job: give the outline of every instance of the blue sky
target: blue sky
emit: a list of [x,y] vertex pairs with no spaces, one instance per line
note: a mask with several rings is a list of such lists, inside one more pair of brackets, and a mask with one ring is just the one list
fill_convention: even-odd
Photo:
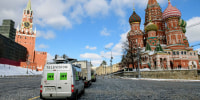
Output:
[[[105,49],[106,46],[111,49],[113,53],[114,58],[112,63],[118,63],[121,59],[121,54],[122,44],[126,39],[126,34],[130,29],[128,20],[133,11],[133,1],[135,5],[136,13],[142,18],[141,29],[143,31],[143,27],[145,11],[144,11],[147,5],[148,0],[32,0],[32,9],[34,12],[34,22],[33,30],[36,26],[37,30],[36,49],[38,51],[44,51],[48,52],[48,60],[52,59],[55,54],[61,55],[65,54],[70,57],[75,58],[79,60],[91,60],[94,66],[99,66],[103,59],[109,63],[111,52]],[[23,9],[27,6],[28,0],[0,0],[0,23],[4,19],[12,19],[16,22],[16,26],[21,23]],[[182,13],[182,18],[188,22],[188,26],[200,22],[200,5],[199,7],[200,1],[198,0],[171,0],[172,5],[177,7]],[[199,36],[200,38],[200,25],[198,25],[193,27],[187,28],[186,36],[187,36],[191,45],[195,44],[200,43]],[[163,12],[165,10],[168,4],[168,0],[157,0],[160,4]],[[200,48],[200,46],[196,46],[195,49]]]

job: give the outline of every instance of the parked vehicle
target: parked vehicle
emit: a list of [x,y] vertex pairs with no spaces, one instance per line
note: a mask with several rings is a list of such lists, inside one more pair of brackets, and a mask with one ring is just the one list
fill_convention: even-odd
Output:
[[94,73],[92,76],[92,82],[96,82],[96,75]]
[[84,82],[84,86],[87,87],[88,87],[92,84],[91,79],[91,62],[89,62],[85,60],[83,61],[78,61],[73,64],[81,64],[81,68],[83,76]]
[[79,94],[84,93],[84,83],[82,79],[81,69],[80,65],[75,65],[69,62],[69,60],[68,59],[67,63],[62,63],[62,61],[56,61],[56,63],[54,64],[46,64],[44,68],[41,81],[40,92],[40,98],[43,99],[64,99],[71,98],[75,100],[77,100]]

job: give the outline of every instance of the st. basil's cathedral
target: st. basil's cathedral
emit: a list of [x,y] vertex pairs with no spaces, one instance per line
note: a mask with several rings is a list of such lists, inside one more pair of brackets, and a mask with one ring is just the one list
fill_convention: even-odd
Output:
[[[133,9],[133,12],[129,19],[131,30],[128,32],[127,37],[129,44],[129,49],[131,48],[135,48],[137,49],[131,49],[133,54],[137,54],[138,50],[137,48],[141,48],[140,49],[140,57],[139,64],[140,68],[148,68],[154,70],[168,70],[181,68],[182,69],[198,69],[199,67],[198,56],[197,51],[194,51],[192,47],[189,47],[189,43],[187,37],[185,36],[186,32],[186,22],[182,19],[181,18],[181,14],[180,10],[175,7],[171,4],[170,0],[168,0],[168,7],[162,13],[162,10],[157,0],[148,0],[147,8],[145,10],[145,17],[144,30],[143,32],[140,28],[141,20],[140,16],[136,13],[135,9]],[[138,60],[136,55],[133,60],[134,64],[133,66],[130,62],[129,67],[130,68],[137,68],[138,66]]]

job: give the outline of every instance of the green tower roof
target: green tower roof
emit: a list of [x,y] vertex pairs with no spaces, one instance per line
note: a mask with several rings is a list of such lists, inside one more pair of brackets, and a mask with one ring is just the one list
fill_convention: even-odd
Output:
[[151,47],[147,41],[147,44],[145,50],[145,51],[149,51],[147,50],[152,51]]
[[155,51],[160,52],[158,51],[163,51],[163,50],[160,44],[157,44],[157,48],[156,46]]
[[28,5],[27,3],[27,8],[25,8],[31,10],[31,0],[29,0]]
[[152,31],[157,31],[158,29],[157,25],[156,25],[151,22],[148,24],[147,25],[145,28],[145,32]]

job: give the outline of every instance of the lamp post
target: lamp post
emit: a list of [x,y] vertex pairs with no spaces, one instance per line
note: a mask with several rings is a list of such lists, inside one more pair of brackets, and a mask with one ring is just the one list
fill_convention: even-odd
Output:
[[141,78],[140,72],[140,68],[139,64],[140,56],[139,57],[140,49],[139,51],[140,47],[138,47],[137,39],[136,38],[137,48],[137,53],[138,65],[138,78]]
[[110,50],[111,52],[111,58],[110,62],[111,70],[110,75],[112,72],[112,58],[113,60],[112,54],[112,50],[108,48],[104,48],[107,50]]
[[28,66],[30,62],[29,59],[29,54],[27,57],[27,62],[26,60],[27,66],[27,75],[28,73]]

